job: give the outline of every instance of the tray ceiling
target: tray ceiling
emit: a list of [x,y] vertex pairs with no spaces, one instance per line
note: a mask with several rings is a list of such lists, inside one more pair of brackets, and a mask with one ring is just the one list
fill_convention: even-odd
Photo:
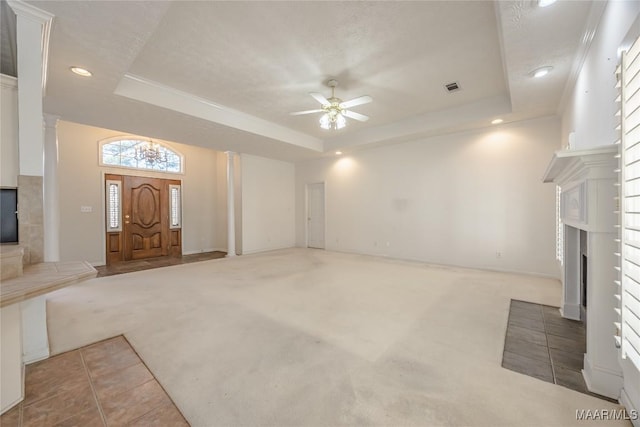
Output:
[[[363,147],[441,133],[488,126],[491,119],[500,115],[506,122],[555,114],[585,43],[584,37],[595,18],[592,1],[559,2],[544,9],[532,1],[321,2],[87,1],[30,2],[55,15],[50,47],[49,77],[44,109],[67,120],[217,149],[244,152],[295,161],[318,156],[332,149]],[[343,99],[369,94],[374,101],[355,110],[372,117],[366,124],[350,120],[346,128],[337,132],[320,129],[317,115],[292,116],[288,113],[318,107],[307,92],[331,93],[325,84],[331,77],[340,81],[335,93]],[[547,79],[534,80],[528,73],[543,64],[555,67]],[[69,72],[70,65],[80,65],[94,72],[90,79],[82,79]],[[456,81],[462,89],[449,94],[443,85]]]

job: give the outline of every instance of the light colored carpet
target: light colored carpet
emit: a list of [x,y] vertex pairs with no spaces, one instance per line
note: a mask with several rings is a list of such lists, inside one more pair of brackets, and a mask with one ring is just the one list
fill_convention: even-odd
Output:
[[[95,279],[52,293],[48,300],[49,334],[53,353],[64,352],[123,332],[193,426],[292,426],[381,425],[453,426],[584,426],[590,423],[576,420],[576,409],[613,409],[617,405],[501,368],[503,344],[511,298],[558,306],[560,302],[560,282],[531,276],[431,266],[425,264],[306,249],[288,249],[268,253],[189,264]],[[611,422],[607,426],[631,424]]]

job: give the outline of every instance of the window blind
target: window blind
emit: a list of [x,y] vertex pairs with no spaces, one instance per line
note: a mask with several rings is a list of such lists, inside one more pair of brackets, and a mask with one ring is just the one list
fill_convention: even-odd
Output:
[[640,371],[640,39],[638,39],[627,52],[623,52],[621,64],[616,71],[619,94],[616,101],[620,107],[616,115],[619,119],[617,129],[619,138],[616,143],[620,145],[619,159],[620,165],[620,194],[617,203],[622,211],[621,220],[620,247],[620,280],[615,281],[620,290],[615,296],[619,303],[616,309],[620,321],[615,324],[617,332],[616,341],[621,348],[622,358],[628,358]]

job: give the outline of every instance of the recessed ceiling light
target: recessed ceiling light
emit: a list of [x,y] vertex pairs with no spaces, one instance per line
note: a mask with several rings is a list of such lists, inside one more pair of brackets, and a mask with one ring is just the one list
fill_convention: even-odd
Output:
[[532,72],[531,75],[535,78],[539,78],[544,76],[548,74],[553,68],[552,66],[545,66],[537,69]]
[[335,154],[337,155],[341,155],[344,154],[340,151],[336,151]]
[[499,119],[495,119],[491,121],[491,124],[499,124],[503,122],[503,119],[497,118]]
[[544,8],[545,7],[549,6],[557,1],[558,0],[538,0],[538,7]]
[[84,77],[88,77],[92,76],[92,73],[88,70],[84,68],[75,66],[70,67],[70,69],[72,72],[76,74]]

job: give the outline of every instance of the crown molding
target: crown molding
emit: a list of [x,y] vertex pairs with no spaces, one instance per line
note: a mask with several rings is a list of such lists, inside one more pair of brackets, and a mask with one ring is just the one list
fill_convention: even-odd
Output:
[[50,128],[57,128],[57,126],[61,118],[61,116],[53,114],[46,113],[43,115],[45,127]]
[[323,141],[311,136],[225,106],[206,99],[136,75],[126,74],[119,83],[114,93],[118,95],[192,116],[258,135],[319,152],[323,152]]
[[17,80],[15,77],[3,74],[0,74],[0,86],[4,88],[8,88],[10,89],[17,90],[18,85]]
[[43,97],[46,92],[48,70],[49,52],[50,38],[54,15],[20,0],[7,0],[7,2],[11,8],[18,17],[28,19],[34,22],[41,24],[42,28],[42,41],[41,45],[42,53],[42,83]]
[[384,144],[392,142],[402,142],[449,133],[455,133],[477,128],[478,123],[488,123],[490,118],[511,113],[512,109],[509,95],[505,94],[442,110],[435,111],[388,124],[362,129],[353,132],[332,137],[325,140],[324,147],[326,152],[351,147],[359,146],[363,147],[375,144]]
[[589,14],[583,33],[580,45],[574,59],[570,73],[566,81],[560,101],[558,105],[557,114],[561,115],[564,110],[572,92],[576,85],[578,78],[589,52],[591,45],[596,34],[605,9],[607,5],[607,1],[595,1],[592,2]]
[[7,2],[16,15],[28,18],[34,21],[42,24],[53,19],[54,15],[27,3],[21,0],[7,0]]

